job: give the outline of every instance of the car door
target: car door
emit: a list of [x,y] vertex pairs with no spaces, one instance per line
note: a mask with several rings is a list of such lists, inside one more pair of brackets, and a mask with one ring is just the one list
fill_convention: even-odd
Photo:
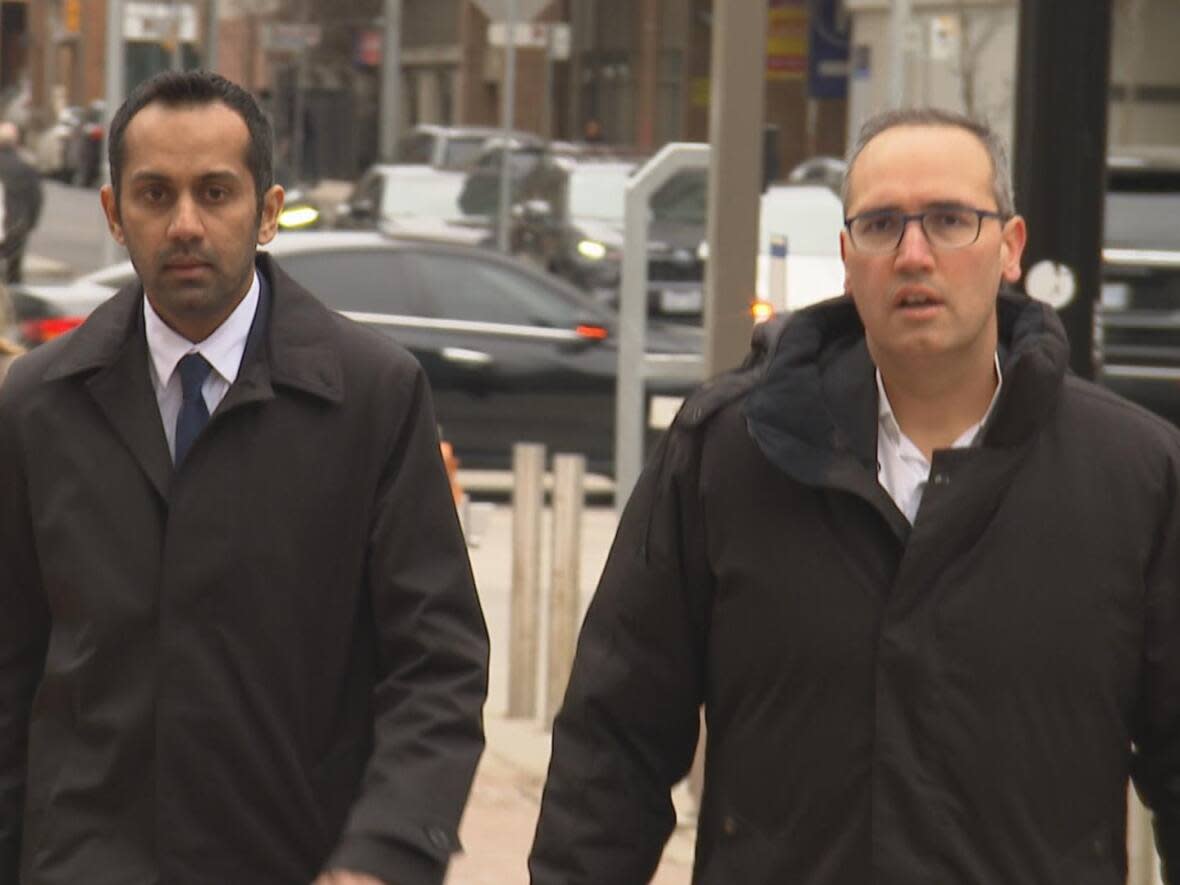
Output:
[[418,354],[434,388],[436,405],[443,431],[466,466],[508,467],[515,442],[542,442],[552,452],[577,452],[587,455],[592,469],[607,469],[613,447],[613,413],[616,353],[610,337],[610,317],[558,281],[494,254],[423,247],[412,251],[414,268],[435,323],[422,333],[435,339]]

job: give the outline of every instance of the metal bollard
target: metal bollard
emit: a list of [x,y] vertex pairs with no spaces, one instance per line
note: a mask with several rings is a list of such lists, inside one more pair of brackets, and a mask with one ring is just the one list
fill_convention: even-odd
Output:
[[554,456],[553,525],[545,720],[550,727],[563,699],[573,662],[580,618],[580,545],[584,490],[585,456],[563,454]]
[[540,617],[540,556],[545,446],[533,443],[517,443],[513,449],[513,541],[510,622],[508,717],[513,718],[530,718],[536,715],[536,695]]

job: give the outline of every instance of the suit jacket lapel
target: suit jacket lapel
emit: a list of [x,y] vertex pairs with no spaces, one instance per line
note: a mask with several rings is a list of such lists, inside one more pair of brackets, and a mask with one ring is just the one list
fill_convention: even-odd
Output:
[[[150,381],[147,344],[141,314],[133,310],[141,301],[135,297],[130,305],[115,305],[132,308],[128,321],[129,333],[119,347],[91,355],[99,364],[96,371],[85,379],[85,384],[95,402],[130,452],[162,499],[167,499],[173,469],[156,397]],[[93,342],[79,339],[77,351],[86,351]],[[116,317],[99,317],[100,322]]]

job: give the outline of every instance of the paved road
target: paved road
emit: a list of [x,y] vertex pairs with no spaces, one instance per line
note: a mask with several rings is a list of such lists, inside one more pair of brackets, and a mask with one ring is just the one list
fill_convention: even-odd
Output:
[[[62,272],[69,270],[69,275],[85,273],[104,266],[104,243],[109,237],[96,188],[78,188],[47,179],[44,183],[45,200],[40,221],[30,238],[27,253],[62,263]],[[120,252],[116,252],[118,261],[123,257]]]

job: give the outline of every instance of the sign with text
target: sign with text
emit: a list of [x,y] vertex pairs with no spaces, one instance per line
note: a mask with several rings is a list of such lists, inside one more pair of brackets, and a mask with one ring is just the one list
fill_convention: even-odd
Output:
[[195,7],[191,4],[176,4],[157,2],[136,2],[132,0],[123,5],[123,35],[125,40],[132,42],[168,42],[172,41],[195,42],[198,38],[197,15]]
[[319,25],[309,24],[265,23],[262,27],[262,46],[266,51],[296,53],[318,46],[321,40],[322,32]]
[[770,81],[797,81],[803,79],[807,71],[808,7],[807,0],[769,0],[766,57],[766,78]]

